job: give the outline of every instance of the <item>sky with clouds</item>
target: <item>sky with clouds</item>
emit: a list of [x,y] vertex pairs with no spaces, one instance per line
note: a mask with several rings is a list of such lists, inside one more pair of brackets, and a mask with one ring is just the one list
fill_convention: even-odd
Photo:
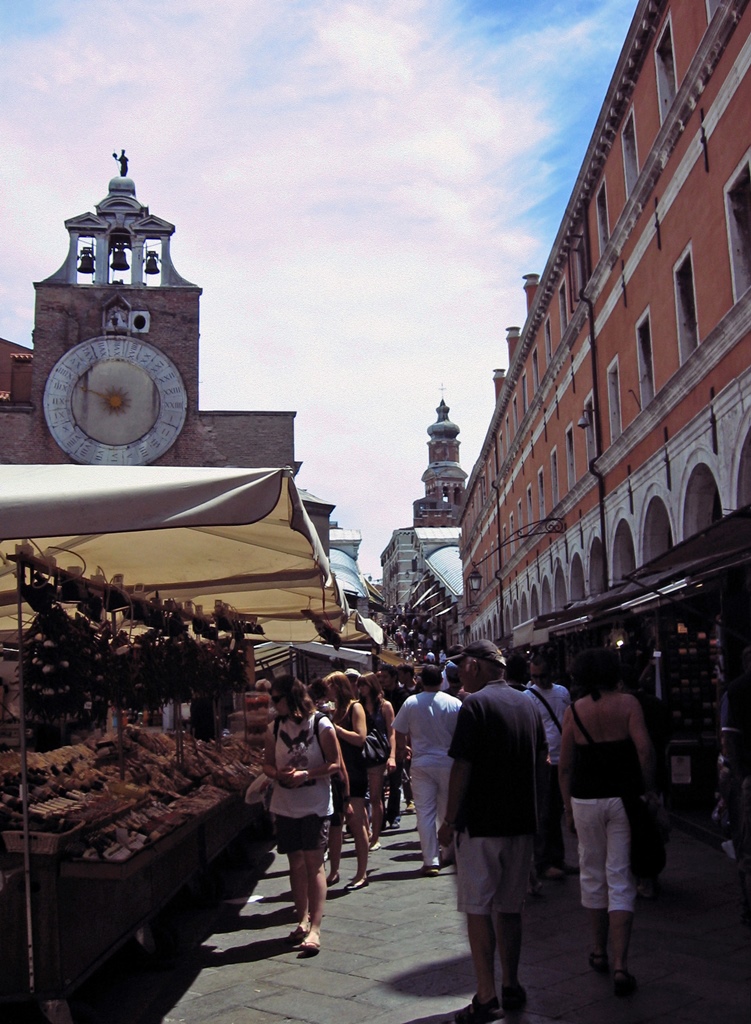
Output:
[[110,153],[125,147],[140,201],[177,226],[171,252],[178,273],[201,287],[201,409],[296,410],[296,456],[303,464],[297,484],[333,503],[339,526],[362,530],[361,568],[380,578],[380,555],[395,528],[411,524],[411,502],[422,494],[428,435],[442,391],[460,432],[462,465],[471,471],[493,410],[493,369],[507,366],[506,328],[524,321],[523,274],[542,271],[636,5],[635,0],[185,0],[27,0],[0,3],[0,337],[29,346],[33,323],[34,285],[58,269],[68,249],[64,220],[94,208],[117,169]]

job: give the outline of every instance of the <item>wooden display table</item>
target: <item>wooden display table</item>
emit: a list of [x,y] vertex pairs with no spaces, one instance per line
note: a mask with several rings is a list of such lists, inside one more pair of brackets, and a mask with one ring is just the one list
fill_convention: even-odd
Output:
[[[65,853],[31,856],[35,980],[34,993],[30,993],[22,854],[0,854],[0,1003],[34,998],[41,1003],[63,1001],[115,951],[151,921],[187,882],[206,870],[209,864],[252,822],[252,811],[245,804],[241,793],[232,795],[122,863],[64,860]],[[65,1021],[67,1008],[53,1018]]]

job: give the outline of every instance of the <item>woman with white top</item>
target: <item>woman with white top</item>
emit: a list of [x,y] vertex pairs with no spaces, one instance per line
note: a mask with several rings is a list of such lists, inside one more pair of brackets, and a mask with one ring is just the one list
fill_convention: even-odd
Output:
[[324,859],[333,807],[330,778],[340,767],[340,755],[333,724],[326,715],[318,713],[302,682],[291,676],[283,676],[273,681],[270,695],[277,713],[277,719],[270,724],[266,737],[264,773],[275,782],[269,808],[275,817],[278,852],[288,854],[291,890],[297,918],[297,926],[287,938],[288,943],[299,946],[299,957],[315,956],[320,950],[320,930],[327,890]]

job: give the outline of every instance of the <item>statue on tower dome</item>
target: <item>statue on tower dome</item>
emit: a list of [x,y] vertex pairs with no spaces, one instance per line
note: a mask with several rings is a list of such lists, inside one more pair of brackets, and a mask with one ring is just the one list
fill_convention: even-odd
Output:
[[113,152],[112,157],[118,162],[120,169],[120,174],[122,177],[126,177],[128,173],[128,159],[123,148],[118,158],[117,152]]

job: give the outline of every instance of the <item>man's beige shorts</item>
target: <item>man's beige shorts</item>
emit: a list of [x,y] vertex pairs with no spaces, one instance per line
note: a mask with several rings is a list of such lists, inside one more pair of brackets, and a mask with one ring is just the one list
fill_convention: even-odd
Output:
[[535,838],[531,835],[503,837],[471,837],[466,833],[458,833],[455,842],[458,898],[456,907],[460,912],[478,915],[488,915],[496,913],[520,913],[527,893]]

